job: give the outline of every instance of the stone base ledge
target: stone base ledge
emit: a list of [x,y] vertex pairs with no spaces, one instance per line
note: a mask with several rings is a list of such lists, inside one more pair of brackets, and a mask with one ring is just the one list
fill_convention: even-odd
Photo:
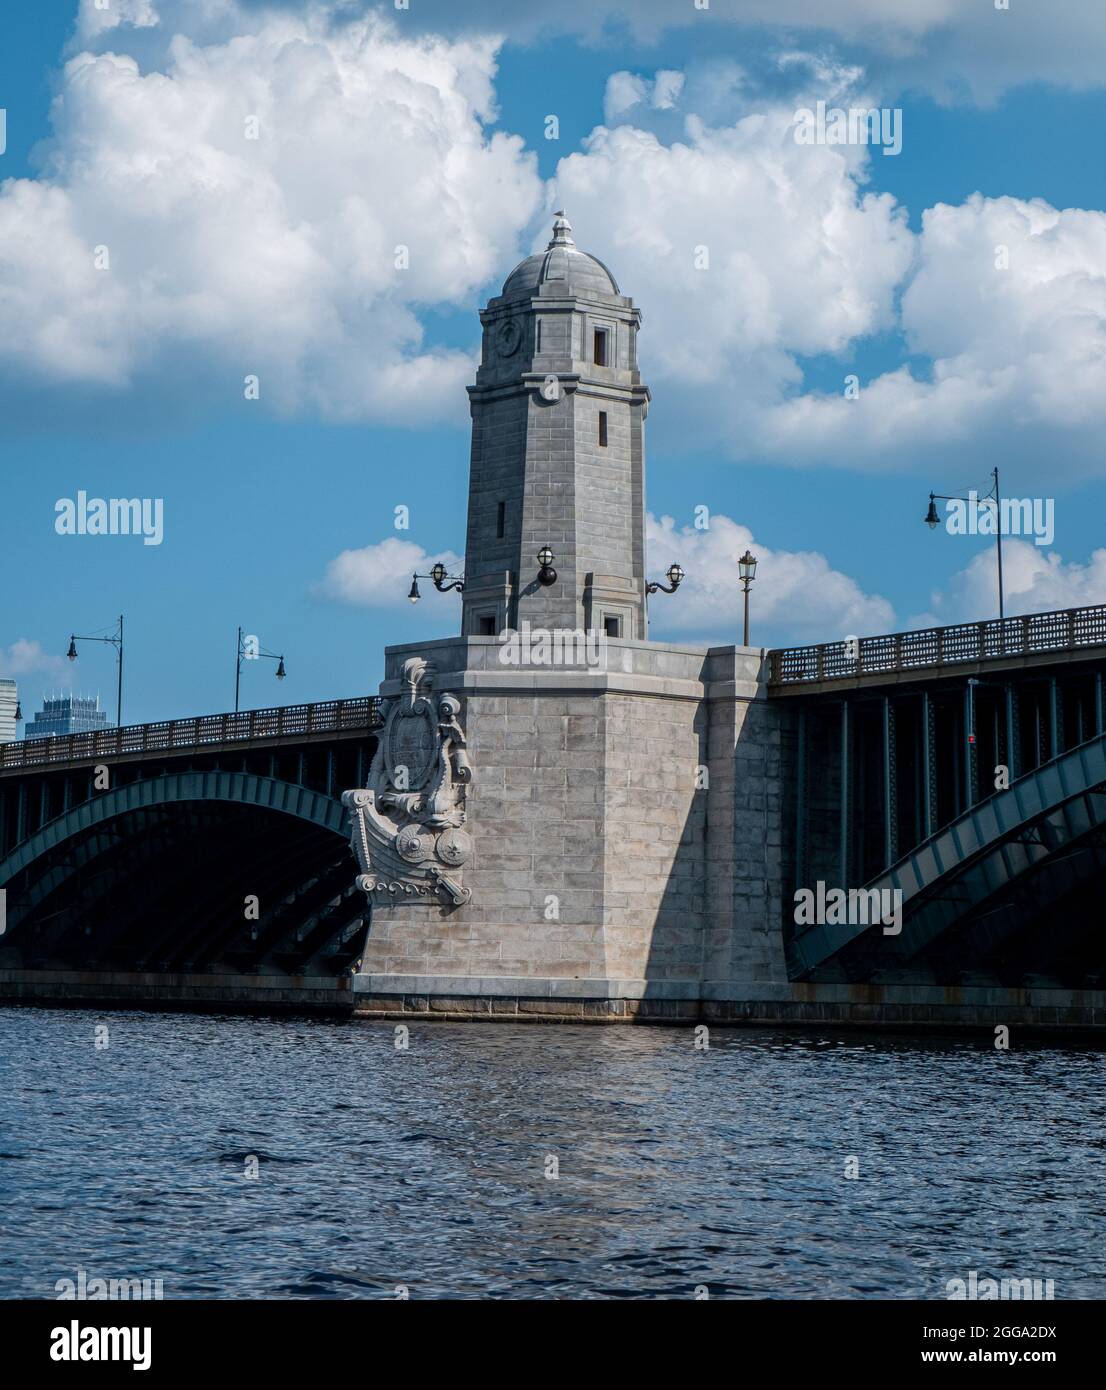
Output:
[[1106,1009],[1043,1004],[1034,1005],[994,1004],[943,1005],[938,1003],[862,1004],[822,1001],[815,1002],[730,1001],[704,1001],[699,1015],[700,1021],[725,1026],[849,1027],[907,1031],[974,1031],[989,1036],[999,1024],[1024,1033],[1047,1035],[1060,1033],[1094,1035],[1098,1042],[1106,1031]]
[[1106,1020],[1106,990],[1079,990],[1040,986],[1019,988],[985,985],[941,985],[926,983],[865,984],[761,981],[745,982],[723,981],[704,981],[700,988],[700,996],[705,1004],[755,1001],[759,1004],[783,1005],[832,1004],[853,1008],[903,1006],[939,1009],[974,1008],[1055,1008],[1089,1010]]
[[700,1006],[695,1000],[543,998],[520,996],[481,997],[477,996],[363,994],[356,997],[353,1013],[355,1017],[385,1020],[430,1020],[450,1022],[619,1023],[637,1022],[693,1024],[701,1020]]
[[1034,1033],[1079,1032],[1099,1035],[1106,1030],[1106,992],[972,987],[776,984],[509,977],[360,975],[354,978],[354,1015],[363,1018],[465,1021],[658,1023],[692,1025],[701,1022],[729,1026],[859,1027],[907,1030],[991,1030],[1000,1024]]
[[588,1000],[650,999],[698,1001],[701,993],[700,981],[651,981],[627,979],[520,976],[386,975],[363,973],[353,977],[354,995],[407,995],[500,998],[526,997],[536,999],[574,998]]
[[328,1012],[348,1016],[354,1006],[350,975],[331,977],[56,970],[1,970],[0,975],[0,1003],[52,1006],[195,1010],[199,1012]]
[[801,984],[555,978],[551,977],[358,975],[333,978],[213,974],[170,974],[57,970],[4,970],[0,972],[0,1001],[6,1004],[267,1013],[318,1011],[358,1017],[474,1021],[711,1024],[726,1026],[860,1027],[909,1030],[990,1030],[999,1025],[1039,1034],[1106,1033],[1106,991],[972,986]]

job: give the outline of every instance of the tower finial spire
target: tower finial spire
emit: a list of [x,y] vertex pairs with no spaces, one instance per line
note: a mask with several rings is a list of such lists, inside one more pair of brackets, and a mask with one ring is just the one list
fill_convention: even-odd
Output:
[[547,249],[552,249],[557,246],[574,247],[575,243],[572,236],[572,228],[563,210],[557,210],[555,214],[555,218],[553,226],[553,236]]

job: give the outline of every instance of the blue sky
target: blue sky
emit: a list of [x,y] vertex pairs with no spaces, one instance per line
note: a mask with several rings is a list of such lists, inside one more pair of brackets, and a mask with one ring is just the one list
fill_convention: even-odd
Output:
[[[479,333],[477,312],[518,258],[546,238],[549,209],[565,201],[580,245],[602,256],[644,311],[641,368],[654,393],[648,428],[648,508],[659,521],[649,566],[659,574],[676,554],[689,572],[688,591],[653,611],[664,640],[733,641],[740,613],[731,559],[748,540],[765,559],[753,596],[755,641],[835,640],[847,632],[993,616],[990,545],[922,526],[927,494],[983,483],[997,462],[1008,494],[1055,499],[1055,545],[1011,548],[1012,609],[1106,600],[1106,556],[1098,556],[1106,481],[1099,454],[1104,398],[1103,130],[1106,96],[1085,63],[1099,23],[1059,4],[1048,46],[1029,30],[989,56],[932,1],[934,28],[905,36],[860,22],[820,28],[789,0],[787,28],[738,24],[719,6],[708,23],[688,23],[685,6],[579,6],[548,33],[541,6],[520,4],[508,32],[478,4],[400,15],[383,6],[388,29],[341,50],[347,76],[361,64],[394,108],[393,68],[418,130],[382,122],[368,144],[362,107],[326,109],[326,80],[314,92],[302,149],[286,109],[315,60],[278,25],[304,21],[304,7],[223,6],[215,27],[190,3],[119,0],[141,26],[75,30],[76,4],[16,8],[6,17],[0,79],[8,142],[0,184],[0,310],[4,480],[0,540],[0,673],[19,680],[27,713],[64,680],[114,700],[111,650],[87,647],[76,670],[60,660],[70,631],[92,632],[127,614],[127,722],[229,708],[237,624],[287,656],[288,680],[278,687],[269,662],[245,670],[244,705],[331,698],[374,691],[384,644],[450,634],[460,617],[456,596],[429,595],[412,611],[408,555],[462,554],[468,456],[467,381]],[[903,153],[817,151],[818,165],[781,153],[773,119],[816,95],[902,109]],[[54,502],[77,494],[164,498],[165,541],[56,535]],[[210,111],[245,86],[282,142],[256,183],[222,155]],[[374,217],[387,246],[407,224],[420,266],[457,243],[402,299],[359,265],[372,254]],[[702,235],[727,271],[704,293],[673,259]],[[88,280],[65,259],[102,224],[114,261],[108,275]],[[962,282],[963,262],[1009,234],[1015,265],[996,296],[982,260]],[[242,70],[213,56],[232,34],[261,36],[278,55]],[[318,55],[336,30],[372,6],[353,5],[309,33]],[[185,74],[167,40],[187,34],[199,63]],[[328,567],[349,551],[359,579],[343,588]],[[262,400],[243,400],[242,378],[261,360]],[[689,532],[697,505],[721,519],[708,536]],[[839,399],[849,372],[862,384],[851,416]],[[108,52],[136,57],[134,77],[103,65]],[[74,79],[61,64],[81,52],[99,55]],[[221,256],[256,237],[256,264]],[[398,504],[411,508],[410,531],[393,529]],[[673,102],[657,72],[682,75]],[[543,138],[548,113],[559,117],[560,139]],[[457,145],[468,149],[472,172],[455,168]],[[923,220],[942,203],[956,216]],[[56,128],[49,102],[65,96]]]

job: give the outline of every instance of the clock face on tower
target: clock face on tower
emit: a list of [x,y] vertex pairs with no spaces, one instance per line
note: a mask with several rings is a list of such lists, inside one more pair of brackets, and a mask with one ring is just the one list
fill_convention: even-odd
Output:
[[516,319],[511,317],[503,320],[499,326],[497,334],[497,342],[499,353],[504,357],[511,357],[517,350],[521,341],[521,330]]

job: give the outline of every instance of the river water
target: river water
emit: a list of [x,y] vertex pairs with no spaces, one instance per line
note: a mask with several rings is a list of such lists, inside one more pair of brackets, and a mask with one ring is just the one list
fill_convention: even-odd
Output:
[[708,1050],[697,1050],[692,1028],[414,1023],[401,1050],[393,1024],[0,1008],[0,1297],[54,1297],[58,1279],[161,1278],[165,1298],[222,1297],[420,1298],[677,1297],[815,1298],[946,1297],[946,1281],[969,1275],[1053,1279],[1056,1299],[1106,1297],[1106,1065],[1103,1051],[1018,1043],[1001,1053],[988,1040],[711,1028]]

